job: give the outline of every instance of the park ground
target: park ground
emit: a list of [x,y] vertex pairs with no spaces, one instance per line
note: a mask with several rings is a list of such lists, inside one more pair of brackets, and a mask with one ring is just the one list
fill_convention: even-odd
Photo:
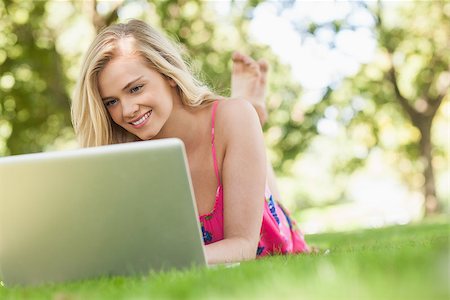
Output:
[[236,267],[194,268],[188,270],[153,273],[140,277],[119,277],[94,279],[86,281],[27,288],[21,287],[8,288],[0,286],[0,299],[42,299],[63,300],[106,299],[279,299],[371,299],[446,300],[450,299],[449,284],[449,271],[450,267],[449,250],[450,224],[446,216],[439,219],[413,224],[374,229],[317,234],[307,236],[308,242],[320,249],[319,253],[311,255],[277,256],[242,263]]

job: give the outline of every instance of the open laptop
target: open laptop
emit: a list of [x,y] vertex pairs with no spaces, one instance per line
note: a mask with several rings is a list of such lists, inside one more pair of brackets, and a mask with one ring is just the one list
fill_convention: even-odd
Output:
[[151,270],[163,270],[185,268],[196,266],[206,266],[204,251],[194,196],[184,146],[177,138],[160,140],[130,143],[75,150],[13,156],[0,158],[0,278],[6,286],[17,285],[33,285],[114,275],[146,275]]

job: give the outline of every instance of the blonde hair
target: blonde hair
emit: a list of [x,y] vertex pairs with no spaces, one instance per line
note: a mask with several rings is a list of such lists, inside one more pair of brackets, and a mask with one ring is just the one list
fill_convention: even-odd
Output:
[[130,37],[134,39],[133,47],[135,52],[147,61],[152,68],[168,78],[173,79],[177,86],[177,90],[183,104],[192,107],[196,107],[218,99],[218,96],[211,92],[208,88],[194,77],[181,55],[180,49],[172,42],[146,23],[138,20],[132,20],[126,23],[112,25],[102,30],[93,41],[84,58],[71,106],[71,116],[75,132],[82,147],[88,147],[127,142],[137,140],[137,138],[113,122],[101,99],[98,87],[98,75],[108,62],[118,55],[118,41]]

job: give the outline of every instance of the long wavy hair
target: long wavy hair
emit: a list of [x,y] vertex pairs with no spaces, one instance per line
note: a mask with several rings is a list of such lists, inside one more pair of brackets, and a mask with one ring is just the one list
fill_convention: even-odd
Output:
[[115,24],[107,27],[98,34],[89,48],[84,58],[72,101],[71,108],[72,123],[81,147],[88,147],[127,142],[139,139],[113,122],[101,99],[98,87],[98,76],[102,69],[116,56],[120,55],[118,50],[118,43],[122,38],[134,38],[133,50],[147,62],[149,66],[167,78],[174,80],[179,95],[183,104],[188,106],[195,107],[208,103],[220,97],[211,92],[209,88],[194,77],[181,55],[181,49],[178,45],[144,22],[137,20],[131,20],[127,23]]

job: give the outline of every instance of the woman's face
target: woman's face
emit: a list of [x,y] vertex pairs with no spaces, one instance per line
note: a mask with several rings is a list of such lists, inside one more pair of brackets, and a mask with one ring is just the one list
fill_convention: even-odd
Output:
[[111,117],[114,122],[136,136],[143,140],[151,139],[158,134],[170,115],[173,107],[173,97],[177,94],[173,91],[176,84],[148,66],[140,56],[131,54],[129,55],[121,55],[108,62],[104,68],[99,74],[98,81],[100,96]]

